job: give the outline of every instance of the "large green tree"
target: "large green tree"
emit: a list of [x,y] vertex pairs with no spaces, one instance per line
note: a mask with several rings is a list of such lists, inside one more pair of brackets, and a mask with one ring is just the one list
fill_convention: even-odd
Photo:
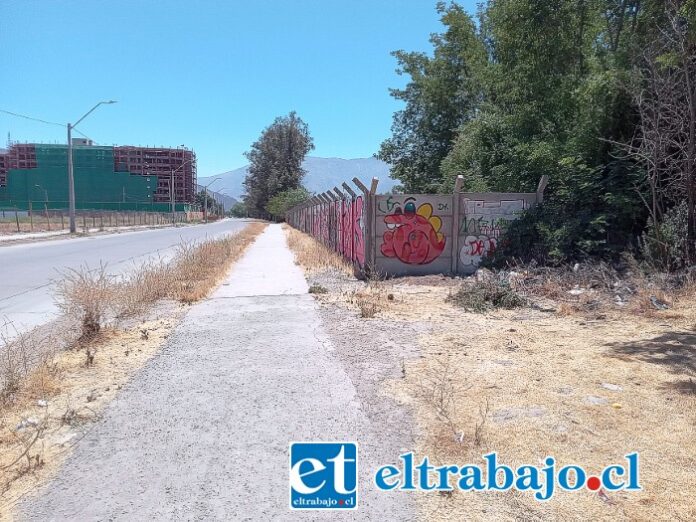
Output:
[[411,77],[404,89],[391,89],[391,96],[406,103],[405,108],[394,114],[392,128],[392,136],[382,143],[377,157],[392,165],[391,176],[401,181],[406,191],[417,192],[436,190],[441,181],[439,173],[440,162],[447,156],[459,126],[473,118],[481,99],[480,85],[477,80],[476,69],[485,64],[485,50],[478,36],[474,20],[457,4],[446,5],[441,2],[436,5],[446,30],[441,34],[433,34],[430,40],[434,49],[432,57],[420,52],[408,52],[400,50],[393,53],[399,64],[397,73]]
[[[650,159],[640,141],[650,132],[646,114],[652,114],[662,123],[674,120],[672,113],[682,115],[675,129],[690,129],[696,94],[689,82],[696,58],[693,41],[695,0],[490,0],[480,4],[477,24],[455,3],[437,5],[445,30],[431,38],[433,54],[396,52],[400,72],[411,77],[406,87],[391,92],[406,105],[394,115],[392,136],[382,144],[378,155],[392,165],[391,175],[401,181],[407,191],[450,192],[457,175],[463,175],[467,191],[533,191],[544,173],[551,177],[545,204],[518,222],[509,242],[501,242],[501,250],[514,255],[538,254],[544,260],[563,260],[591,255],[614,255],[637,242],[650,214],[662,215],[650,208]],[[663,130],[661,135],[680,142],[678,166],[673,151],[665,150],[671,165],[664,164],[673,194],[661,199],[665,213],[687,198],[687,236],[696,237],[694,170],[696,152],[686,130],[677,136]],[[656,89],[652,78],[672,79],[677,74],[682,86],[672,90]],[[646,69],[646,59],[656,40],[661,46]],[[645,99],[659,102],[644,110]],[[670,97],[671,106],[661,102]]]
[[244,183],[246,190],[245,205],[251,217],[268,217],[267,204],[276,194],[290,190],[299,188],[305,172],[302,167],[302,163],[307,153],[315,147],[307,125],[294,111],[286,116],[279,117],[263,131],[259,139],[251,145],[251,150],[245,154],[250,163]]

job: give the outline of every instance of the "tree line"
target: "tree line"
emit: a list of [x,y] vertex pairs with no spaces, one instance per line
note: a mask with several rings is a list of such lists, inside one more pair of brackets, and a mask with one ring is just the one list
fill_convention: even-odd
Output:
[[696,0],[490,0],[481,4],[475,18],[456,3],[436,4],[445,31],[431,36],[432,53],[395,51],[399,73],[408,77],[407,85],[390,93],[406,105],[393,116],[392,135],[382,143],[377,156],[392,165],[392,174],[407,192],[451,192],[457,175],[463,175],[466,191],[533,191],[543,173],[550,176],[547,201],[512,226],[500,254],[552,263],[592,256],[613,257],[632,247],[666,268],[678,268],[696,262]]

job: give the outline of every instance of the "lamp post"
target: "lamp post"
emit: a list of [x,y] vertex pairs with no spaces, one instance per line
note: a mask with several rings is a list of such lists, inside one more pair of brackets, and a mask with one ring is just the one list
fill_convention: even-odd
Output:
[[67,123],[68,155],[68,180],[69,202],[69,212],[70,232],[75,234],[76,230],[75,214],[76,212],[75,205],[75,190],[74,183],[73,160],[72,131],[77,125],[102,104],[113,104],[117,101],[109,100],[111,101],[102,101],[98,103],[78,120],[75,124]]
[[47,190],[40,185],[35,183],[35,187],[38,188],[43,191],[44,195],[44,203],[45,215],[48,221],[48,197]]
[[204,186],[204,221],[207,225],[208,222],[207,203],[207,191],[210,186],[221,179],[221,178],[218,177],[211,181],[211,182]]
[[225,211],[226,211],[225,206],[225,201],[223,197],[228,196],[221,191],[228,190],[232,190],[228,187],[224,187],[220,189],[219,190],[219,194],[221,195],[221,199],[220,203],[222,207],[223,218],[224,217],[226,216]]
[[186,150],[185,145],[180,145],[180,147],[183,147],[182,152],[182,164],[175,169],[171,169],[170,182],[170,200],[172,220],[172,224],[176,223],[175,222],[175,211],[174,174],[187,165],[193,162],[193,156],[190,160],[185,160],[185,154]]

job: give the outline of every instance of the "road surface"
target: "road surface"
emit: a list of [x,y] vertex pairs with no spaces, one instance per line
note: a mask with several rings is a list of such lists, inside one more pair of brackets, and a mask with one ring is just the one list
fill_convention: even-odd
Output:
[[[405,492],[385,494],[376,490],[371,478],[378,466],[395,461],[407,423],[394,412],[388,421],[369,417],[370,399],[360,395],[347,367],[365,348],[353,342],[345,359],[341,359],[323,326],[301,270],[294,263],[279,225],[270,225],[249,249],[220,288],[208,299],[192,307],[169,338],[164,348],[137,374],[106,409],[94,428],[81,440],[55,479],[19,506],[19,520],[216,520],[414,520],[414,503]],[[355,512],[333,513],[289,512],[288,446],[291,441],[357,441],[359,445],[359,481],[358,508]]]
[[27,331],[56,317],[58,313],[53,297],[53,284],[60,276],[60,272],[71,268],[75,269],[81,266],[98,267],[101,261],[106,263],[109,273],[120,273],[138,262],[148,258],[160,256],[165,259],[173,253],[176,246],[183,241],[189,242],[224,235],[241,230],[246,224],[245,220],[228,219],[215,223],[174,228],[161,228],[69,239],[62,239],[12,245],[0,245],[0,330],[8,339],[17,333]]

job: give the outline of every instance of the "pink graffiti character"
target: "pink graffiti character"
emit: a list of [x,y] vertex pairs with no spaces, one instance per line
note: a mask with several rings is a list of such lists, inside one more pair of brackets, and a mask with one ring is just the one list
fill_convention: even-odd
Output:
[[384,234],[381,249],[383,255],[390,258],[394,257],[407,264],[428,264],[438,257],[444,251],[446,239],[440,231],[442,224],[441,218],[432,215],[433,209],[432,205],[428,203],[420,205],[417,210],[414,202],[410,197],[406,202],[403,210],[398,206],[392,214],[384,216],[384,221],[388,229]]

